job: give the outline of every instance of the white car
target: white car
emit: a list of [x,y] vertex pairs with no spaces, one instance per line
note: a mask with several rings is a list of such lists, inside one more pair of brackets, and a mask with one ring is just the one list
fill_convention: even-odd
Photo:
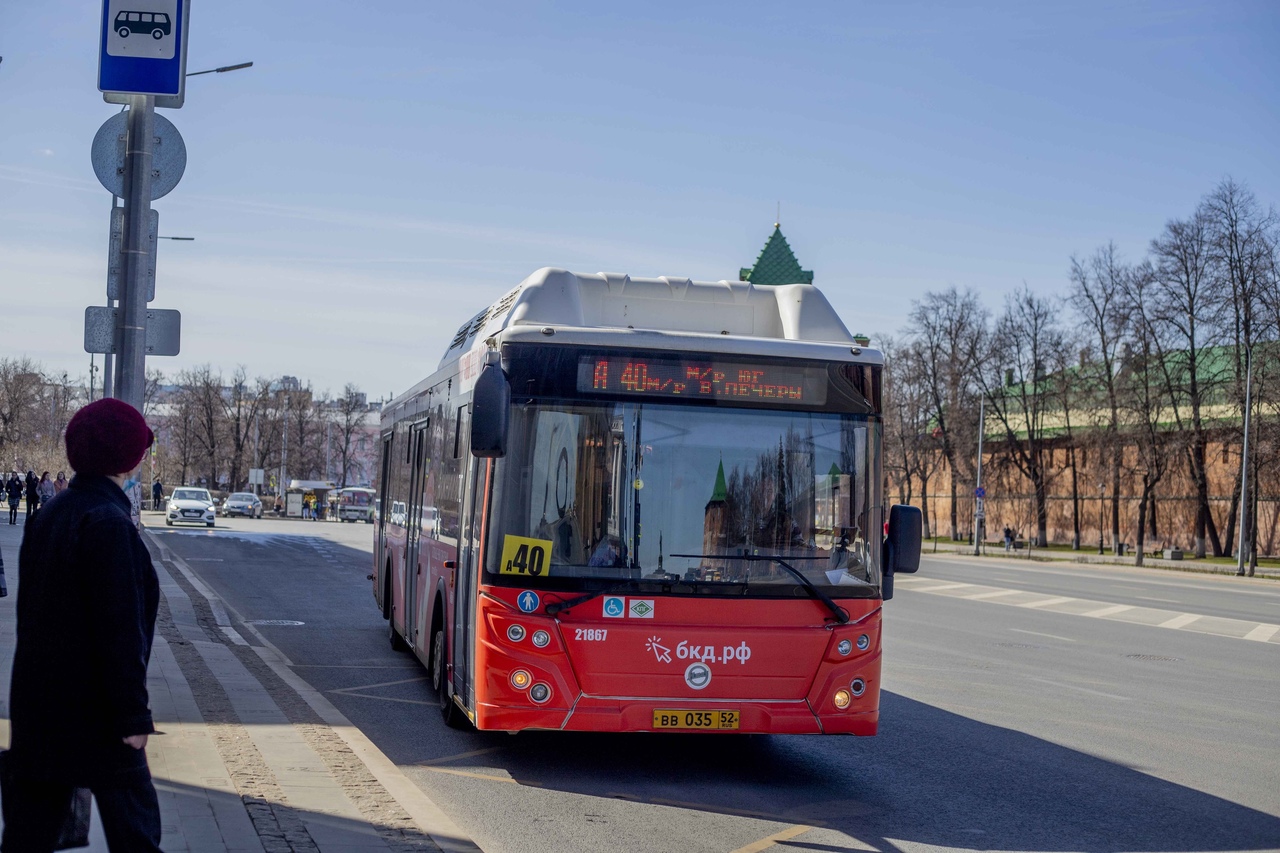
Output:
[[203,524],[211,528],[215,526],[215,503],[208,490],[201,488],[179,488],[174,490],[168,501],[166,520],[166,525],[171,526],[178,522]]

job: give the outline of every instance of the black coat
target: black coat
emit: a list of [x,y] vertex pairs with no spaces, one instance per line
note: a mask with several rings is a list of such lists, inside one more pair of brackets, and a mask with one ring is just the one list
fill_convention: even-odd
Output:
[[22,481],[15,476],[10,478],[5,485],[7,495],[10,501],[20,501],[23,496],[24,489]]
[[25,530],[19,557],[16,646],[10,698],[11,742],[14,757],[49,778],[87,786],[95,780],[145,768],[145,754],[123,743],[123,737],[154,732],[145,683],[159,599],[158,579],[149,554],[130,518],[130,503],[122,490],[106,477],[77,475],[66,489],[44,505]]
[[38,479],[28,476],[25,482],[25,492],[27,500],[32,501],[39,501],[38,488]]

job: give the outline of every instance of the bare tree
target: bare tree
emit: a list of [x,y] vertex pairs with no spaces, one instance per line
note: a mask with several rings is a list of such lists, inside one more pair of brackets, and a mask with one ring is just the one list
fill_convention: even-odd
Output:
[[1111,491],[1111,530],[1113,550],[1118,553],[1120,541],[1120,475],[1122,448],[1119,434],[1120,422],[1120,392],[1116,378],[1121,345],[1127,333],[1128,317],[1123,308],[1123,290],[1129,270],[1121,260],[1115,244],[1110,242],[1084,261],[1072,256],[1070,273],[1071,287],[1068,298],[1096,344],[1097,359],[1090,378],[1100,392],[1095,409],[1101,416],[1098,420],[1098,451],[1108,457]]
[[218,487],[223,448],[224,428],[224,411],[222,377],[207,364],[181,372],[178,377],[179,390],[177,403],[180,413],[180,418],[188,431],[187,435],[192,441],[192,449],[197,450],[204,461],[208,487],[213,490]]
[[[1234,379],[1232,386],[1237,407],[1243,421],[1246,353],[1258,342],[1274,335],[1270,312],[1265,310],[1267,287],[1274,270],[1274,233],[1278,224],[1275,209],[1263,209],[1250,189],[1228,178],[1203,200],[1201,208],[1207,221],[1210,250],[1210,269],[1219,298],[1229,300],[1226,337],[1233,352]],[[1227,548],[1233,542],[1241,495],[1241,480],[1238,472],[1233,489],[1226,530]],[[1261,397],[1267,393],[1266,370],[1255,373],[1255,392]]]
[[338,429],[339,447],[339,455],[341,463],[341,469],[338,476],[340,487],[345,488],[348,484],[348,477],[350,473],[355,445],[356,434],[362,425],[368,408],[366,395],[354,384],[349,383],[344,386],[343,394],[336,402],[334,422]]
[[13,469],[18,470],[28,464],[29,449],[27,445],[34,436],[40,409],[39,402],[46,379],[40,365],[28,357],[0,359],[0,450],[6,460],[13,455]]
[[[1070,483],[1072,516],[1072,550],[1081,550],[1081,497],[1079,483],[1079,460],[1076,429],[1078,423],[1073,421],[1073,416],[1079,419],[1078,409],[1088,404],[1087,389],[1083,387],[1082,376],[1086,371],[1088,363],[1088,350],[1080,345],[1079,337],[1063,330],[1063,344],[1057,353],[1051,355],[1052,365],[1047,389],[1062,414],[1062,436],[1065,446]],[[1079,352],[1079,364],[1072,361],[1074,352]]]
[[1202,207],[1188,220],[1171,220],[1150,246],[1153,278],[1150,304],[1153,344],[1169,352],[1159,361],[1172,416],[1179,432],[1186,434],[1184,456],[1195,493],[1194,547],[1197,558],[1206,556],[1206,539],[1215,556],[1222,555],[1222,546],[1209,501],[1207,462],[1208,431],[1204,412],[1223,379],[1212,345],[1220,328],[1226,306],[1215,289],[1210,274],[1210,231],[1207,213]]
[[1050,437],[1048,417],[1056,408],[1054,389],[1046,371],[1052,356],[1064,349],[1063,333],[1059,327],[1055,302],[1036,295],[1025,285],[1007,299],[1004,312],[997,320],[993,331],[987,369],[978,373],[989,408],[1003,433],[1002,448],[1018,471],[1030,481],[1033,493],[1037,546],[1047,547],[1047,489],[1051,475],[1049,447]]
[[260,410],[265,403],[264,384],[261,380],[255,384],[249,383],[245,366],[238,366],[225,393],[221,398],[227,434],[231,447],[230,477],[229,486],[233,491],[241,486],[245,457],[251,450],[250,446]]
[[928,413],[934,424],[950,474],[950,532],[953,540],[959,539],[957,489],[959,480],[964,477],[971,482],[975,475],[973,462],[976,445],[978,405],[976,378],[981,365],[987,331],[987,313],[974,292],[967,290],[962,294],[953,286],[943,293],[926,293],[923,299],[913,304],[908,331],[917,341]]
[[1158,321],[1154,310],[1159,298],[1155,284],[1156,274],[1148,262],[1134,268],[1124,282],[1124,308],[1131,318],[1131,357],[1122,375],[1125,430],[1136,451],[1135,475],[1140,479],[1141,487],[1137,524],[1135,556],[1137,565],[1143,566],[1148,513],[1155,514],[1154,490],[1167,471],[1169,436],[1162,423],[1165,407],[1167,380],[1162,363],[1166,357],[1159,346]]

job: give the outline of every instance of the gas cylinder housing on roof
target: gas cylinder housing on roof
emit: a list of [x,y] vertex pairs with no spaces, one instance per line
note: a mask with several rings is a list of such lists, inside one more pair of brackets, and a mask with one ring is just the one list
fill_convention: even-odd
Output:
[[634,278],[618,273],[577,274],[548,266],[535,272],[499,300],[467,322],[458,331],[442,359],[443,365],[479,341],[519,325],[553,329],[609,329],[732,336],[768,340],[855,344],[855,340],[823,294],[811,284],[759,285],[735,281],[706,282],[674,277]]

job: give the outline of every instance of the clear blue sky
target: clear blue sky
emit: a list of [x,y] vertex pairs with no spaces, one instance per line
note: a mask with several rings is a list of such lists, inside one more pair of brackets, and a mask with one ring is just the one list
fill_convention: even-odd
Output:
[[[1069,258],[1113,239],[1134,259],[1170,217],[1186,215],[1225,175],[1246,182],[1265,204],[1280,203],[1280,2],[759,3],[581,4],[193,0],[189,71],[252,59],[253,69],[191,79],[184,109],[164,112],[184,134],[190,160],[181,185],[158,203],[162,234],[196,236],[196,243],[161,243],[156,306],[183,310],[183,354],[150,362],[169,372],[206,361],[228,372],[243,363],[253,375],[294,374],[335,392],[350,380],[375,396],[402,390],[430,372],[458,324],[540,266],[720,280],[751,264],[770,233],[778,201],[788,241],[855,332],[894,332],[921,293],[953,284],[976,288],[994,310],[1022,280],[1046,294],[1064,289]],[[96,91],[98,3],[85,0],[9,0],[0,39],[0,354],[33,356],[52,369],[88,374],[81,333],[84,305],[103,303],[109,197],[93,177],[88,152],[95,131],[114,111]]]

